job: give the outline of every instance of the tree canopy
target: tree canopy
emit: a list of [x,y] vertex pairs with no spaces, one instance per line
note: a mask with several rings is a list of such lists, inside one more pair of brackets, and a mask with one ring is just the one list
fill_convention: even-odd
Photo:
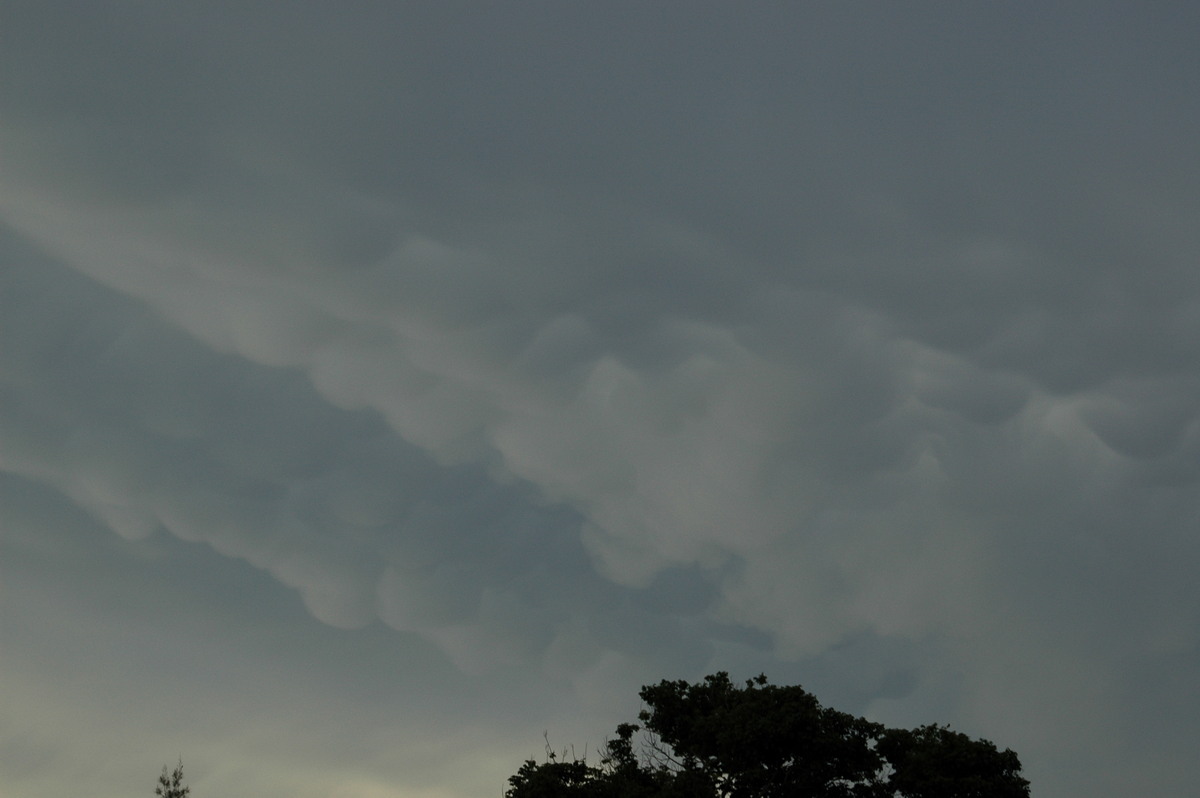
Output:
[[645,707],[639,714],[640,724],[621,723],[595,766],[580,758],[549,754],[542,764],[528,759],[510,779],[506,798],[901,798],[1028,798],[1029,782],[1020,776],[1021,766],[1016,753],[937,725],[898,730],[823,706],[800,686],[775,686],[762,675],[739,686],[723,672],[705,677],[701,682],[663,681],[639,691]]

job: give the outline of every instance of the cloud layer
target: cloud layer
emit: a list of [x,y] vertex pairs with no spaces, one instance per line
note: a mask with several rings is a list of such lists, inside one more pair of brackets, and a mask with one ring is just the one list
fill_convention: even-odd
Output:
[[[1181,740],[1194,739],[1199,599],[1193,576],[1200,440],[1200,243],[1193,229],[1200,182],[1189,154],[1197,122],[1184,20],[1092,13],[1082,33],[1069,9],[846,10],[682,6],[411,11],[368,2],[340,12],[299,2],[286,17],[254,3],[233,9],[80,6],[76,15],[16,4],[0,116],[0,466],[3,470],[6,632],[15,676],[0,762],[35,762],[11,778],[28,796],[64,795],[60,763],[102,754],[61,729],[69,702],[87,704],[85,730],[98,732],[119,710],[79,687],[52,699],[50,685],[100,674],[116,697],[146,689],[146,707],[182,691],[218,702],[217,719],[179,735],[211,760],[205,791],[251,782],[263,794],[446,795],[496,788],[546,729],[593,738],[630,712],[640,683],[723,668],[804,682],[833,704],[901,724],[945,721],[1019,750],[1037,789],[1069,795],[1175,794],[1188,767]],[[223,732],[250,714],[280,741],[250,755]],[[121,587],[140,585],[160,608],[138,616]],[[324,712],[360,729],[336,742],[318,727]],[[176,569],[189,601],[171,600],[157,567]],[[197,665],[179,665],[190,657],[231,673],[229,694]],[[189,652],[180,617],[204,629],[205,649]],[[103,788],[115,794],[141,762],[121,766]],[[272,671],[304,697],[266,686]],[[73,664],[38,673],[56,651]],[[163,634],[164,659],[143,658]]]

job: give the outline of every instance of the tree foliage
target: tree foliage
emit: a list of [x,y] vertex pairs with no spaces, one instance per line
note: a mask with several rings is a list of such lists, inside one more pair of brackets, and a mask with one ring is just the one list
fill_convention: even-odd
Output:
[[[1016,753],[934,724],[910,730],[892,728],[826,707],[799,686],[775,686],[762,675],[738,687],[723,671],[696,683],[666,681],[642,688],[640,695],[646,706],[639,714],[640,725],[623,723],[603,749],[597,766],[575,757],[549,755],[543,764],[528,759],[510,779],[506,798],[891,798],[1028,798],[1029,788]],[[635,745],[635,734],[644,732]]]
[[176,767],[172,772],[168,772],[168,767],[164,765],[162,772],[158,779],[158,785],[155,790],[155,794],[161,798],[188,798],[190,791],[190,787],[183,784],[183,771],[181,757]]

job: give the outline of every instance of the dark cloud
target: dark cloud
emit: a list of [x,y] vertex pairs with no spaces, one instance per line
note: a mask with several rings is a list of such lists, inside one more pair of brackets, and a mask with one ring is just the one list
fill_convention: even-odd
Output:
[[[1038,788],[1070,795],[1170,795],[1191,760],[1171,740],[1194,738],[1195,556],[1197,260],[1193,16],[1080,6],[731,7],[721,3],[398,7],[390,3],[106,5],[14,3],[6,14],[0,123],[0,434],[7,720],[0,753],[26,795],[64,795],[63,762],[123,762],[97,791],[115,794],[158,766],[121,753],[176,733],[199,755],[198,790],[336,795],[466,794],[493,787],[551,731],[589,742],[635,710],[638,684],[722,668],[807,684],[830,702],[895,723],[948,722],[1021,751]],[[158,710],[183,693],[196,720],[186,734]],[[63,730],[74,706],[84,707],[77,732]]]

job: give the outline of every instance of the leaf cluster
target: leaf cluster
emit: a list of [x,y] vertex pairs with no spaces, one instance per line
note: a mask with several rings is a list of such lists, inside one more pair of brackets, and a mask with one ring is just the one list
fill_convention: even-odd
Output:
[[183,784],[183,777],[182,760],[180,759],[175,769],[169,773],[168,768],[164,765],[162,773],[159,777],[157,786],[154,793],[161,798],[187,798],[190,794],[190,787]]
[[[1000,751],[988,740],[975,740],[936,724],[911,730],[894,729],[821,705],[815,697],[798,686],[772,686],[763,675],[736,686],[723,671],[694,684],[683,681],[663,681],[639,691],[645,707],[639,714],[640,725],[622,723],[604,749],[598,765],[591,765],[583,758],[549,758],[542,765],[528,759],[510,780],[506,798],[552,798],[576,796],[591,798],[836,798],[1027,798],[1029,791],[1017,755],[1010,750]],[[636,746],[633,735],[643,732]]]

